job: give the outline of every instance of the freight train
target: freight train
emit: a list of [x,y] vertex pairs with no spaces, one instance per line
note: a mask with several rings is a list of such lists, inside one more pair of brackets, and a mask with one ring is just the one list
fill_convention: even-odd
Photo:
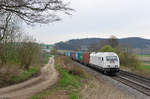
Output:
[[76,52],[68,51],[64,51],[62,54],[69,57],[73,60],[77,61],[85,65],[90,66],[103,72],[104,73],[109,73],[114,74],[118,72],[119,72],[120,69],[120,65],[119,58],[117,54],[113,52],[97,52],[99,53],[91,52],[93,53],[87,52]]

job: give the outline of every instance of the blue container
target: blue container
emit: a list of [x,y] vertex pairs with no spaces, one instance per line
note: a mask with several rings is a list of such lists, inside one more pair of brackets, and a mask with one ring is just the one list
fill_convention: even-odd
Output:
[[75,59],[78,60],[79,60],[79,52],[76,52],[75,55]]
[[72,58],[72,52],[70,52],[70,58]]
[[68,52],[68,56],[70,57],[70,52]]
[[69,56],[69,52],[67,52],[67,56]]

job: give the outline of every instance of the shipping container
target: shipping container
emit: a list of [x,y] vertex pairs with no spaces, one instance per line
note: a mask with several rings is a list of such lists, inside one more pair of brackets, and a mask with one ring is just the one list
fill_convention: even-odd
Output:
[[68,56],[68,52],[66,52],[66,56]]
[[75,60],[75,52],[72,52],[72,59]]
[[84,53],[83,54],[83,63],[85,64],[89,64],[90,58],[90,53],[88,52]]
[[67,52],[67,56],[70,57],[70,52]]
[[66,52],[64,52],[64,56],[66,56]]
[[78,58],[79,55],[79,52],[75,52],[75,60],[79,60],[79,56]]
[[78,59],[80,62],[83,62],[83,53],[81,52],[79,52]]
[[72,58],[72,52],[70,52],[70,58]]

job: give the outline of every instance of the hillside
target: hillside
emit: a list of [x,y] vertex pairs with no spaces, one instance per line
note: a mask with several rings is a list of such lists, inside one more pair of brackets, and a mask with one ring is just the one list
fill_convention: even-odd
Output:
[[[89,47],[93,44],[99,44],[99,45],[106,39],[102,38],[85,38],[83,39],[74,39],[64,42],[60,42],[55,44],[56,48],[63,50],[75,50],[82,47],[83,46],[88,48]],[[145,49],[150,47],[150,40],[148,39],[141,38],[137,37],[132,37],[128,38],[118,39],[118,41],[121,46],[135,48],[141,49]]]

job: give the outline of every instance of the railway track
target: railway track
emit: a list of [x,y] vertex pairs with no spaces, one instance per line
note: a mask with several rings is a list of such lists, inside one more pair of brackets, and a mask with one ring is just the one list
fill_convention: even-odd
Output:
[[[128,72],[121,70],[120,71],[117,75],[113,76],[115,75],[112,76],[112,75],[109,77],[119,82],[123,83],[123,84],[128,86],[132,88],[133,89],[134,89],[147,96],[150,97],[150,78],[146,78],[142,76],[138,75]],[[93,72],[91,73],[94,74],[97,78],[99,75],[100,71],[94,68],[87,66],[84,65],[80,63],[76,62],[74,63],[76,63],[80,65],[80,66],[85,68],[86,69],[90,72],[91,72],[90,69],[98,73],[99,74],[97,74]],[[145,98],[148,99],[150,98]],[[144,97],[143,99],[145,99]]]
[[135,89],[148,96],[150,96],[150,79],[148,78],[146,78],[142,76],[131,73],[124,71],[121,70],[117,75],[112,77],[113,79],[118,81],[124,84],[133,88],[134,89]]
[[[146,78],[142,76],[131,73],[126,71],[120,70],[120,72],[118,74],[114,76],[110,76],[111,78],[124,84],[142,93],[149,97],[150,95],[150,78]],[[80,63],[77,64],[83,65],[83,66],[91,69],[97,72],[101,72],[100,71],[94,68],[88,66],[88,67]],[[76,61],[75,63],[77,63]]]

